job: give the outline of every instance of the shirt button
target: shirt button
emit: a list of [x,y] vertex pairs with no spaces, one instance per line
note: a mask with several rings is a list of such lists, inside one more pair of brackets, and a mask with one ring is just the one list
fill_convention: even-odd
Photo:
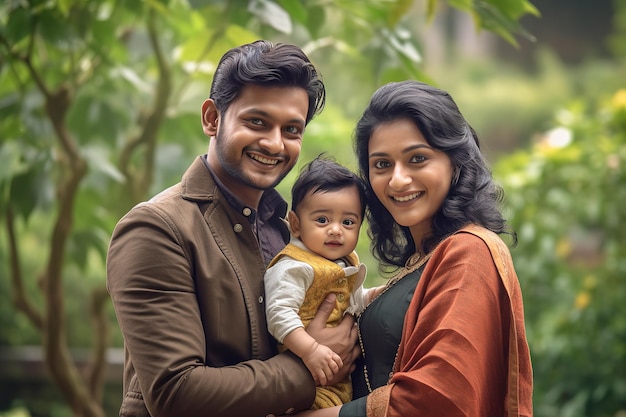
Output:
[[242,232],[243,228],[244,227],[240,224],[235,224],[233,228],[233,230],[237,233],[238,233]]
[[338,294],[337,297],[338,300],[342,302],[343,300],[344,302],[344,294]]
[[251,215],[252,211],[250,208],[247,207],[243,209],[243,215],[247,217]]
[[263,296],[259,296],[258,300],[259,304],[262,304],[264,300]]

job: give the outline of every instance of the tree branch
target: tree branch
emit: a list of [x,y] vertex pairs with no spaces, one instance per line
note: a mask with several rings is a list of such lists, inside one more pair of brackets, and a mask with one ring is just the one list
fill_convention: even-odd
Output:
[[91,313],[93,325],[93,333],[94,337],[92,366],[88,378],[90,395],[99,402],[101,402],[103,392],[106,367],[106,352],[109,341],[109,322],[106,316],[105,311],[109,297],[106,287],[102,286],[93,290],[91,296]]
[[22,311],[30,321],[39,331],[43,331],[43,318],[41,314],[36,308],[33,302],[27,296],[24,288],[19,249],[17,245],[13,209],[9,203],[6,213],[6,226],[8,234],[9,244],[9,252],[14,305],[18,311]]
[[[120,154],[119,170],[127,177],[129,191],[133,199],[133,204],[144,199],[145,195],[153,180],[154,164],[158,132],[163,122],[172,88],[171,74],[169,66],[163,54],[155,24],[155,13],[152,9],[148,15],[147,23],[149,38],[157,63],[158,71],[158,77],[155,89],[155,97],[154,104],[146,117],[142,118],[140,135],[129,139]],[[146,146],[140,171],[134,174],[130,166],[130,161],[133,153],[139,146]]]
[[43,340],[46,363],[57,386],[77,415],[96,417],[104,417],[104,413],[99,404],[89,397],[88,391],[71,357],[66,339],[64,299],[62,280],[62,275],[66,246],[73,222],[74,201],[80,184],[87,172],[87,164],[80,154],[77,146],[66,127],[65,118],[72,101],[72,91],[66,85],[62,85],[54,92],[50,91],[41,75],[32,63],[35,33],[33,31],[27,54],[18,58],[24,63],[37,87],[44,97],[46,113],[53,127],[56,138],[62,150],[61,159],[58,163],[62,170],[61,177],[57,187],[57,195],[59,203],[58,211],[50,241],[50,252],[44,275],[45,309],[45,321],[42,320]]

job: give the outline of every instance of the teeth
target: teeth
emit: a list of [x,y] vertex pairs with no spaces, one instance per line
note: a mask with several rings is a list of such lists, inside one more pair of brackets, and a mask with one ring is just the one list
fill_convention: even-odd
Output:
[[422,194],[421,192],[417,192],[409,195],[398,197],[391,197],[395,200],[399,202],[405,202],[413,199],[417,197]]
[[278,162],[278,160],[265,158],[261,156],[254,154],[256,155],[249,154],[250,157],[255,160],[264,164],[271,165],[276,165]]

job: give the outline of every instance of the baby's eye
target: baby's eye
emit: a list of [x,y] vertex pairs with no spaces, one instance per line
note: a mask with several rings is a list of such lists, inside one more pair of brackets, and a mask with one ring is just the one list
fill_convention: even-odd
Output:
[[322,216],[315,218],[315,222],[319,223],[320,224],[324,224],[328,223],[328,219],[326,217]]
[[345,219],[343,222],[343,224],[347,226],[351,226],[355,224],[356,222],[354,220],[350,219]]

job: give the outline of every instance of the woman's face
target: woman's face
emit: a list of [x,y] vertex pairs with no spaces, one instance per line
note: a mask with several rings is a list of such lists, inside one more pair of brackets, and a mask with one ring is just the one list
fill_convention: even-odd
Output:
[[374,192],[383,205],[390,213],[398,224],[409,228],[415,242],[419,245],[423,237],[431,231],[433,217],[443,203],[449,191],[453,172],[453,167],[450,159],[446,153],[431,147],[415,124],[409,119],[404,118],[381,124],[375,128],[369,142],[369,181]]

